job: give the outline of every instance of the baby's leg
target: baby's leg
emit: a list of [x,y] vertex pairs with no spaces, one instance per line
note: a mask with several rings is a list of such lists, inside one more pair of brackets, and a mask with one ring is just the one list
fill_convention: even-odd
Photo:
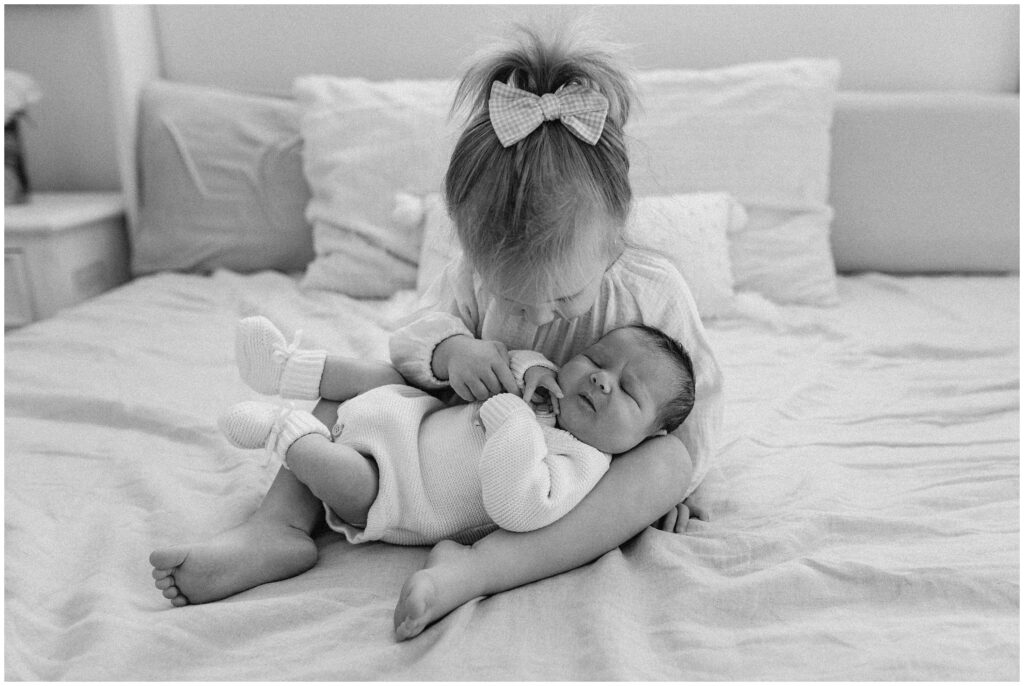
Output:
[[[155,549],[150,556],[156,586],[176,606],[215,601],[265,583],[295,576],[309,569],[317,561],[317,548],[310,535],[314,527],[323,517],[323,503],[292,472],[282,468],[255,512],[243,523],[204,540]],[[335,421],[337,404],[322,401],[312,413],[327,427]]]
[[310,434],[299,439],[288,449],[286,457],[289,468],[304,483],[343,520],[355,526],[365,526],[368,511],[376,498],[378,490],[378,473],[375,462],[346,445],[332,442],[317,434]]
[[680,442],[672,436],[649,440],[612,461],[609,470],[590,493],[564,517],[541,529],[524,533],[496,531],[469,547],[446,541],[438,544],[431,552],[425,568],[416,572],[405,582],[394,615],[394,624],[399,640],[418,635],[425,627],[473,598],[493,594],[565,572],[585,564],[627,541],[660,517],[682,499],[692,474],[692,464]]
[[331,355],[327,355],[319,388],[320,397],[333,401],[342,402],[374,388],[392,384],[406,384],[405,380],[390,363]]

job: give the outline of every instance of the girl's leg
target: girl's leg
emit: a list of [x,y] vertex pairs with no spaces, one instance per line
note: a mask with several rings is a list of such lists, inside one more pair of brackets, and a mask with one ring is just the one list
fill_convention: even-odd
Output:
[[490,595],[571,570],[589,562],[629,540],[682,500],[692,474],[692,463],[681,443],[671,435],[648,441],[632,451],[613,460],[608,471],[591,492],[573,510],[547,527],[526,533],[514,533],[498,530],[469,547],[444,540],[432,550],[425,568],[413,574],[403,587],[393,620],[399,639],[405,639],[417,635],[428,625],[475,597]]
[[[292,472],[282,468],[278,472],[269,490],[255,512],[242,524],[199,542],[155,549],[150,556],[156,586],[175,606],[215,601],[265,583],[295,576],[311,568],[317,560],[317,548],[310,535],[314,527],[323,517],[323,503]],[[326,426],[331,427],[336,419],[337,403],[321,401],[312,413]]]

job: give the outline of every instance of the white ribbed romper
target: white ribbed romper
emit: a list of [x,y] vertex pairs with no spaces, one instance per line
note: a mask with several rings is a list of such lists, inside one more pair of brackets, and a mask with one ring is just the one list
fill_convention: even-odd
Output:
[[[425,392],[409,386],[393,385],[371,390],[340,405],[333,439],[374,458],[379,470],[379,490],[363,529],[347,524],[325,505],[328,525],[354,542],[381,540],[397,544],[426,545],[448,538],[468,544],[499,527],[518,532],[543,527],[565,514],[591,490],[608,468],[611,456],[579,441],[540,417],[518,395],[499,394],[484,402],[450,406]],[[526,366],[512,363],[519,383]],[[527,351],[530,366],[543,358]]]

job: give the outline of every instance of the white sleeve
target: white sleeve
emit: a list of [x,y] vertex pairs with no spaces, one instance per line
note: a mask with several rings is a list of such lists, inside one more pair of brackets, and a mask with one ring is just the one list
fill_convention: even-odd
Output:
[[401,326],[392,333],[389,344],[391,362],[409,384],[424,389],[449,387],[448,381],[437,378],[433,373],[431,364],[435,348],[444,340],[455,335],[478,337],[480,318],[471,271],[461,258],[450,262],[443,272],[422,297],[418,311],[403,321]]
[[573,438],[564,432],[559,432],[558,445],[549,445],[541,428],[528,405],[514,394],[499,394],[484,402],[479,414],[486,430],[486,441],[479,468],[485,509],[494,522],[506,530],[522,532],[540,528],[562,517],[585,497],[608,469],[610,456]]

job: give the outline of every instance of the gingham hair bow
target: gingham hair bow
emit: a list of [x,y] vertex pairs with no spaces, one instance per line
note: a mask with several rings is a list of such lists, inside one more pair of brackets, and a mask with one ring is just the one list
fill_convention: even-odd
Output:
[[568,84],[551,93],[539,96],[495,80],[492,85],[488,104],[491,123],[500,142],[506,148],[523,139],[544,122],[557,119],[577,137],[594,146],[601,136],[609,106],[607,98],[599,92],[581,84]]

